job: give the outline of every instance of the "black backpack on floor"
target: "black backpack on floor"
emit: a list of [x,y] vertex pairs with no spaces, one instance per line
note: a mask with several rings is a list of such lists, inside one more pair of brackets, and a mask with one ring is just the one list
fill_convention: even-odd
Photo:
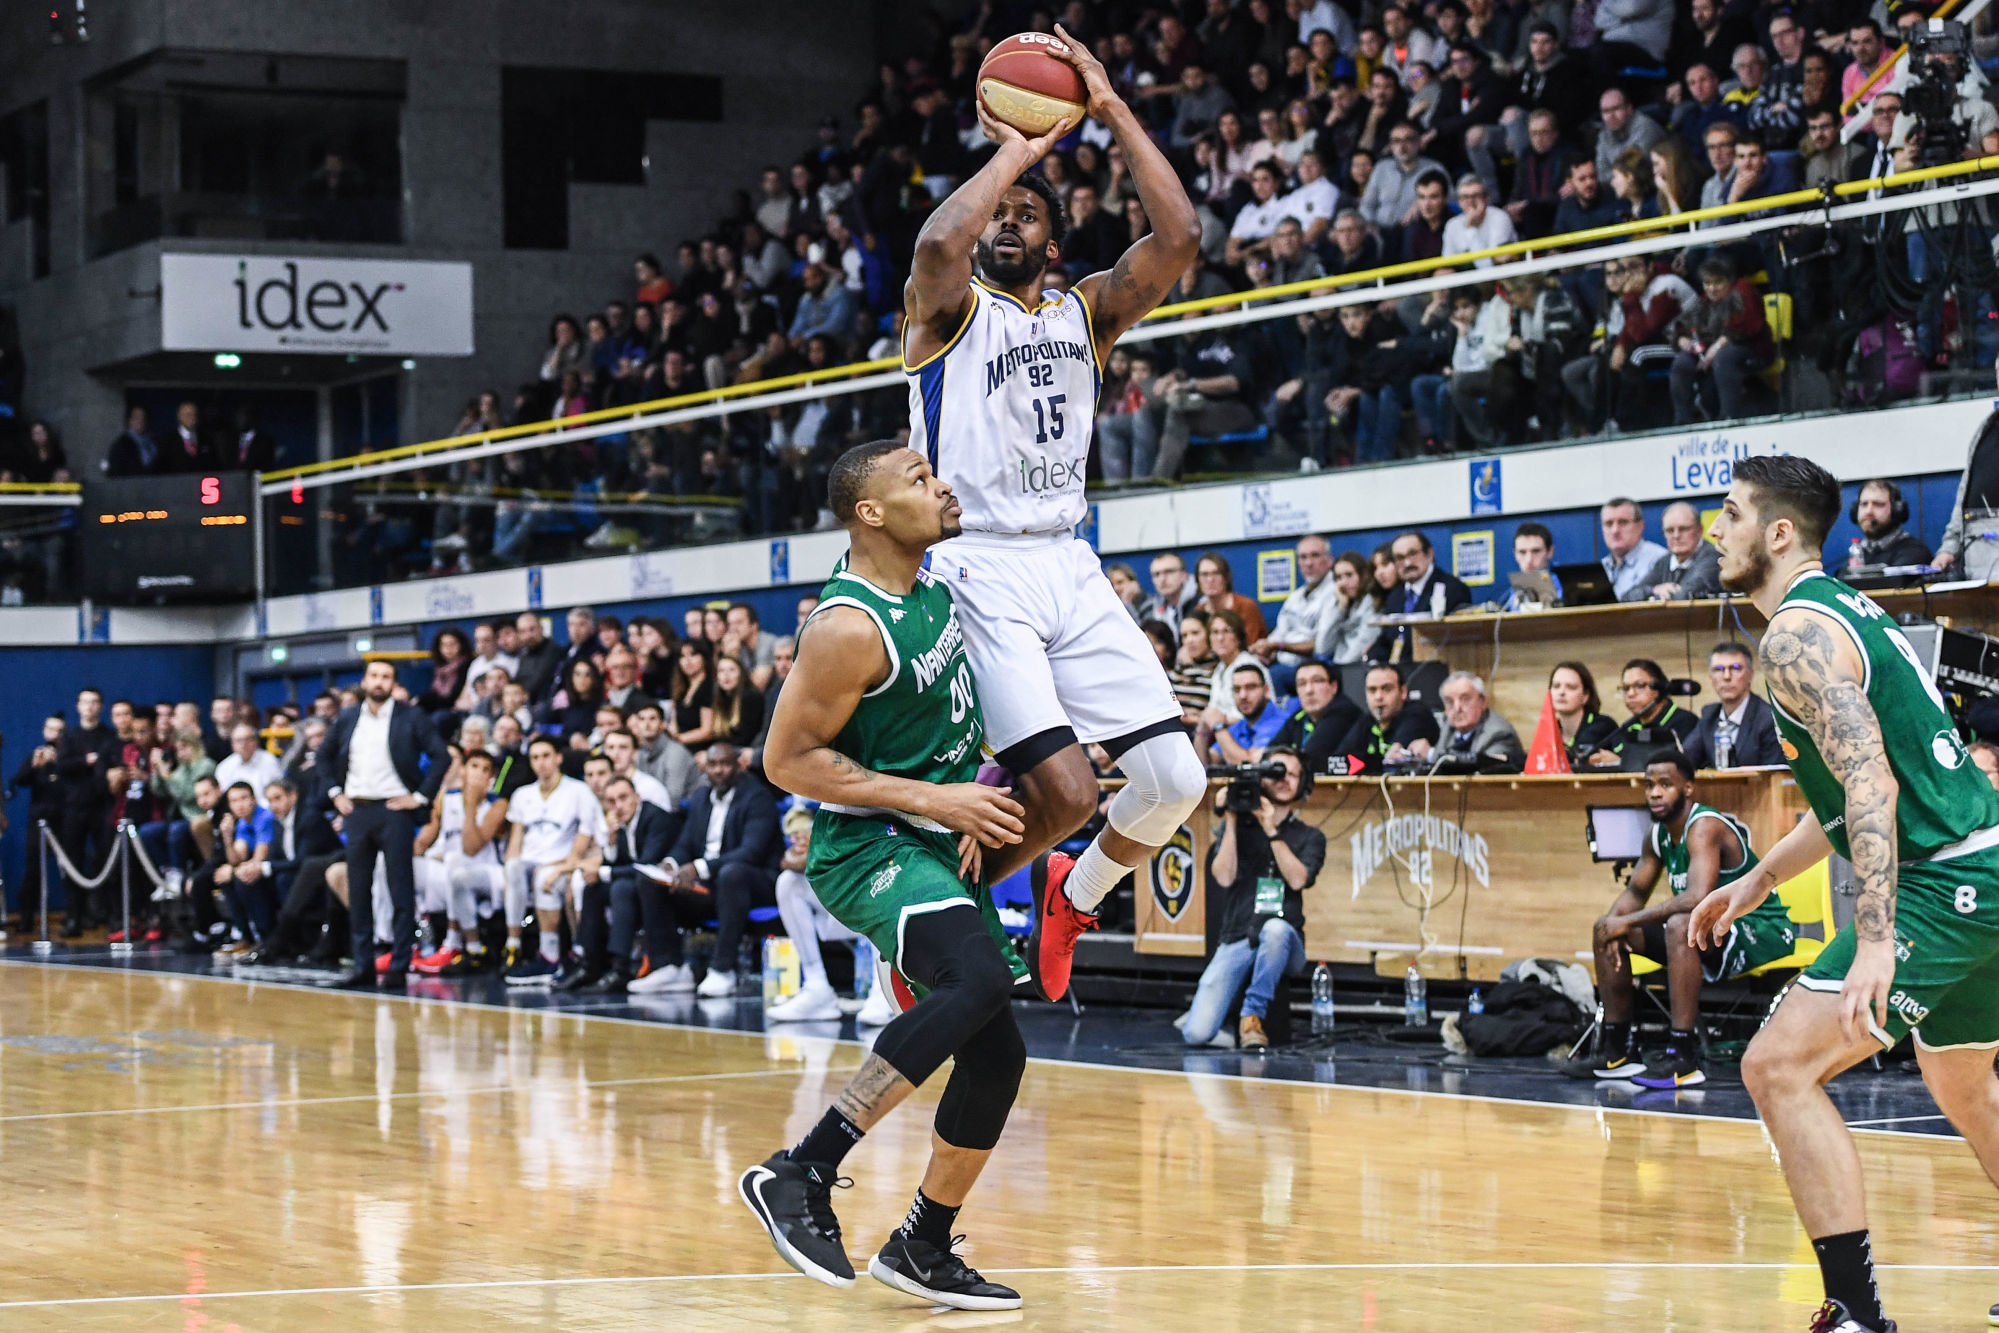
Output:
[[1590,1022],[1565,995],[1537,981],[1502,981],[1484,993],[1484,1013],[1463,1015],[1457,1025],[1472,1054],[1479,1056],[1541,1055],[1561,1045],[1574,1042]]

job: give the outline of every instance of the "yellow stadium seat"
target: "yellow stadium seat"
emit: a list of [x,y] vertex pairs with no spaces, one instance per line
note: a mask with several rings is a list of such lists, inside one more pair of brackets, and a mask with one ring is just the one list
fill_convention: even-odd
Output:
[[1780,292],[1772,293],[1766,292],[1763,297],[1765,319],[1772,335],[1775,351],[1771,364],[1760,373],[1773,392],[1778,395],[1780,411],[1782,407],[1782,377],[1787,364],[1785,350],[1793,335],[1793,300],[1789,294]]

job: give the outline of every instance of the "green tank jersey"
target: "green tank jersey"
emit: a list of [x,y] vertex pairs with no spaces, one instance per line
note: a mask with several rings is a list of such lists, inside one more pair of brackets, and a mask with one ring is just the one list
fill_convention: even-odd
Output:
[[[1759,863],[1748,828],[1738,818],[1696,802],[1687,813],[1681,840],[1674,840],[1664,823],[1654,823],[1651,833],[1651,849],[1661,862],[1668,886],[1676,897],[1688,888],[1691,857],[1687,842],[1697,821],[1711,819],[1722,822],[1734,836],[1740,850],[1739,861],[1733,865],[1725,865],[1719,870],[1715,889],[1723,889],[1747,875]],[[1753,919],[1768,920],[1774,925],[1790,925],[1789,913],[1774,893],[1748,915]],[[1729,855],[1725,850],[1722,859],[1726,862]]]
[[[835,607],[855,607],[870,616],[879,631],[889,658],[889,677],[865,694],[833,742],[833,749],[873,771],[927,783],[950,784],[974,781],[982,760],[983,721],[953,599],[945,585],[923,570],[910,594],[891,594],[845,569],[844,562],[823,588],[815,617]],[[915,826],[935,829],[941,827],[906,812],[881,812],[830,805],[821,807],[851,814],[896,813]]]
[[[1932,677],[1891,617],[1866,595],[1819,571],[1804,571],[1793,580],[1780,607],[1808,604],[1839,624],[1859,650],[1865,669],[1864,690],[1880,724],[1886,757],[1899,786],[1897,806],[1897,860],[1923,861],[1999,823],[1999,797],[1968,755]],[[1844,787],[1829,769],[1809,731],[1771,698],[1782,747],[1795,778],[1837,854],[1850,859]]]

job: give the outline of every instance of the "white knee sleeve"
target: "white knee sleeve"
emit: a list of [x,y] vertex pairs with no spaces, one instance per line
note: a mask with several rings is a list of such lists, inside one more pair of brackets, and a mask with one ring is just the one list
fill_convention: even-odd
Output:
[[532,874],[533,897],[536,910],[551,911],[559,910],[563,907],[564,890],[568,877],[567,873],[548,867],[533,867]]
[[1117,761],[1117,768],[1128,778],[1125,786],[1113,799],[1106,813],[1110,828],[1146,847],[1164,846],[1199,805],[1207,790],[1206,774],[1190,740],[1182,734],[1151,736],[1124,753]]
[[505,902],[507,926],[510,931],[516,931],[525,920],[529,895],[529,876],[532,868],[523,860],[516,859],[507,862],[505,866]]
[[421,914],[443,913],[448,911],[448,880],[441,862],[425,857],[416,857],[412,863],[417,910]]

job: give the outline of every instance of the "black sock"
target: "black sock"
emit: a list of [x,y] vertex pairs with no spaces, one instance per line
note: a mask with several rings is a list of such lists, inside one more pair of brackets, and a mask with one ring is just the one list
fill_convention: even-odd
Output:
[[1820,1263],[1826,1296],[1843,1304],[1850,1317],[1873,1329],[1883,1328],[1886,1322],[1874,1276],[1869,1232],[1864,1229],[1815,1239],[1812,1243]]
[[1698,1053],[1697,1035],[1693,1030],[1670,1029],[1668,1046],[1671,1051],[1690,1055]]
[[1629,1021],[1615,1023],[1606,1021],[1602,1030],[1604,1052],[1610,1056],[1614,1057],[1624,1054],[1631,1046],[1632,1026]]
[[820,1121],[788,1154],[793,1161],[817,1163],[836,1168],[865,1134],[835,1107],[830,1107]]
[[895,1234],[902,1239],[924,1241],[942,1249],[949,1249],[951,1240],[951,1230],[960,1208],[942,1204],[930,1198],[919,1188],[907,1216]]

